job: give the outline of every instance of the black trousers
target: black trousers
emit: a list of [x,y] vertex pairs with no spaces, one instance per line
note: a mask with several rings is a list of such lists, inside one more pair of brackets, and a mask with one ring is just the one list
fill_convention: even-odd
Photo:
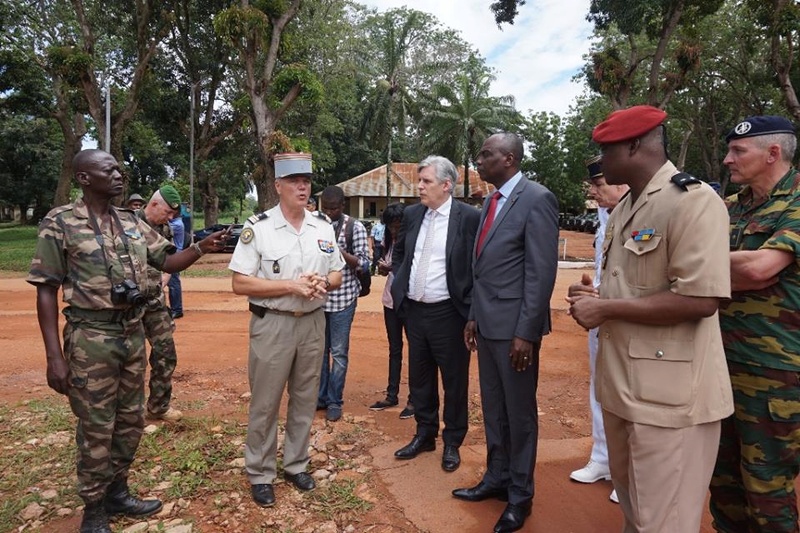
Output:
[[384,319],[389,347],[389,365],[388,384],[386,394],[386,399],[396,401],[398,400],[402,366],[403,354],[403,332],[405,328],[404,322],[394,309],[384,306]]
[[483,337],[479,329],[477,337],[480,385],[487,451],[487,469],[482,480],[491,488],[504,487],[508,489],[510,503],[517,505],[527,505],[534,495],[534,472],[538,441],[538,412],[536,396],[538,381],[540,341],[533,343],[533,364],[520,373],[512,368],[509,356],[511,340],[490,340]]
[[432,304],[419,303],[407,299],[404,304],[409,350],[409,384],[417,427],[417,436],[436,438],[439,427],[439,391],[438,376],[441,372],[444,401],[442,416],[445,428],[441,434],[445,445],[461,446],[468,428],[468,387],[470,354],[463,341],[463,332],[466,320],[449,300]]

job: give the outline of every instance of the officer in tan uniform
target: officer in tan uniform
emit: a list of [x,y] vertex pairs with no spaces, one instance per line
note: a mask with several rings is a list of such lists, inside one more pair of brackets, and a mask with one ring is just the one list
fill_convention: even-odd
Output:
[[229,266],[233,272],[232,285],[234,293],[248,296],[252,314],[250,323],[249,374],[251,397],[245,455],[245,462],[254,501],[264,507],[275,505],[273,481],[277,473],[277,420],[282,394],[288,383],[289,400],[283,452],[284,478],[301,490],[312,490],[315,485],[313,478],[305,471],[309,461],[308,448],[311,425],[315,412],[321,369],[320,360],[325,338],[325,317],[321,308],[329,291],[340,286],[344,264],[332,227],[325,215],[306,211],[306,205],[311,193],[312,163],[310,154],[277,154],[275,158],[275,184],[279,199],[278,206],[247,219]]
[[588,295],[570,297],[572,317],[586,329],[599,326],[599,350],[595,393],[602,407],[608,445],[610,473],[625,516],[624,532],[690,533],[699,531],[705,496],[714,465],[720,433],[720,420],[732,413],[733,405],[718,320],[719,300],[731,296],[727,232],[729,219],[723,202],[707,184],[677,170],[667,158],[663,125],[667,113],[647,105],[614,112],[593,130],[593,139],[602,150],[602,170],[608,184],[629,184],[630,192],[611,213],[605,236],[602,277],[599,298]]

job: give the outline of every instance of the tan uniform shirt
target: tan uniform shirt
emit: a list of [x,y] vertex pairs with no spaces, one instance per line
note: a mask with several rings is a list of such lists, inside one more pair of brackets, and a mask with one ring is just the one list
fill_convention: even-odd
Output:
[[[730,298],[730,268],[728,246],[728,217],[723,201],[706,184],[690,184],[687,191],[669,180],[678,170],[668,161],[653,177],[634,205],[629,194],[611,213],[605,234],[603,274],[600,288],[601,298],[630,298],[643,297],[668,290],[682,296]],[[718,317],[716,313],[710,317],[669,326],[654,326],[615,320],[600,325],[596,388],[596,395],[603,409],[632,422],[664,427],[677,428],[719,420],[731,414],[733,410],[731,387],[722,344]],[[647,234],[653,229],[651,237],[635,239],[635,232]]]
[[[342,270],[345,264],[336,240],[333,228],[323,215],[306,212],[302,227],[299,232],[283,218],[279,205],[263,213],[249,218],[245,224],[229,265],[230,270],[246,275],[272,280],[296,280],[302,273],[313,272],[323,275]],[[291,294],[275,298],[249,298],[250,303],[277,310],[295,312],[310,312],[322,306],[325,301],[319,299],[307,300]]]

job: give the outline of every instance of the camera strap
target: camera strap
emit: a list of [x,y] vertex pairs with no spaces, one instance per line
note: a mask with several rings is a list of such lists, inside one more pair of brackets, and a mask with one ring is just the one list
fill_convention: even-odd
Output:
[[[130,255],[129,242],[121,221],[116,211],[111,207],[109,211],[113,218],[117,223],[121,232],[120,236],[125,250],[124,254],[117,254],[122,264],[126,258],[131,270],[132,281],[137,282],[135,270],[135,266]],[[95,238],[100,248],[109,277],[113,283],[113,279],[111,279],[111,268],[107,257],[105,251],[104,241],[97,222],[93,214],[89,210],[89,219],[95,234]],[[112,231],[112,244],[113,242],[113,220],[111,221]],[[123,274],[124,272],[124,264],[123,266]]]

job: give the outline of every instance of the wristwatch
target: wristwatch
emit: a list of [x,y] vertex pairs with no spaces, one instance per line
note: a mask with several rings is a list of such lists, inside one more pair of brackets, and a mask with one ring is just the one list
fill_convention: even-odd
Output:
[[327,275],[324,276],[325,287],[326,291],[330,286],[331,284]]

